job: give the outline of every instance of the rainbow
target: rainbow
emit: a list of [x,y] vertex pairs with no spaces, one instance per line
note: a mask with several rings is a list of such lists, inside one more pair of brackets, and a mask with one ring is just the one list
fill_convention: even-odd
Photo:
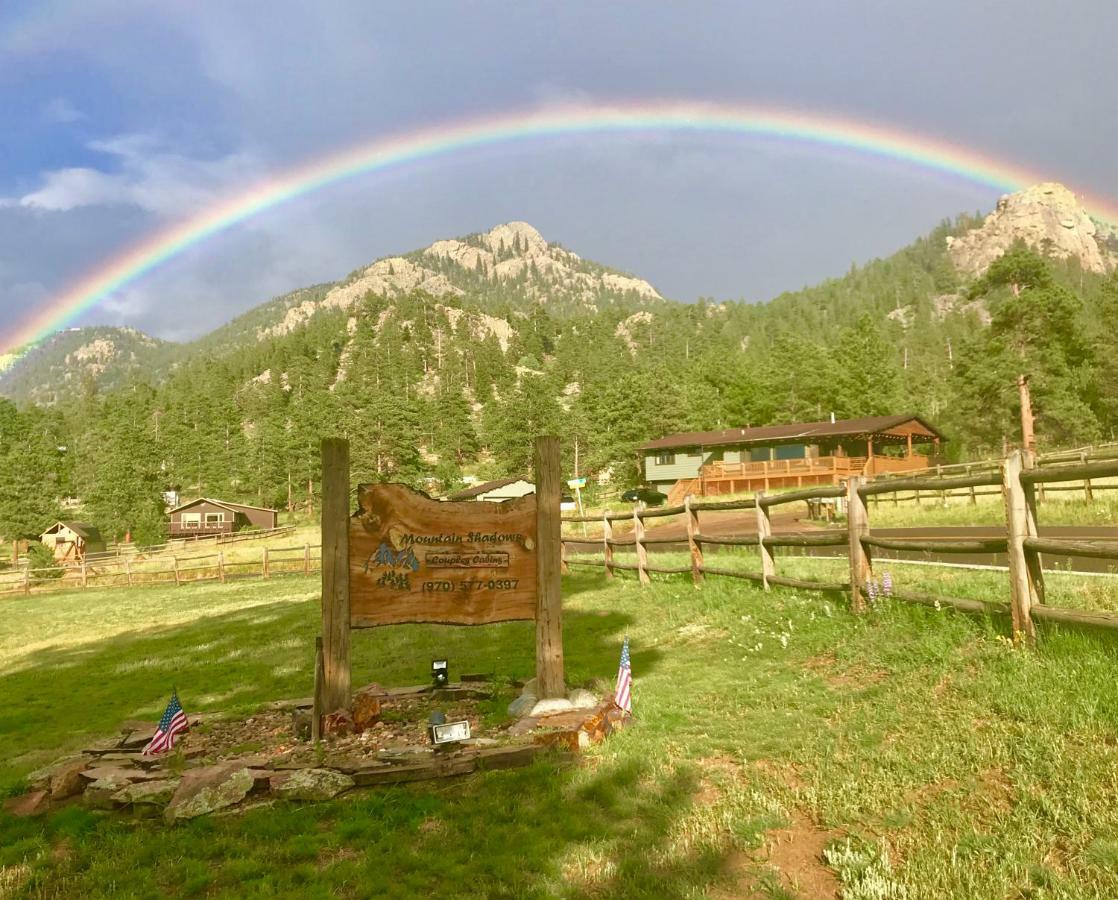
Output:
[[[925,136],[869,123],[811,113],[730,104],[668,101],[641,101],[611,105],[571,106],[523,111],[494,117],[448,123],[375,139],[287,170],[259,182],[243,192],[143,240],[76,281],[0,339],[0,352],[35,344],[125,286],[197,244],[274,207],[354,177],[490,145],[523,143],[562,136],[661,132],[756,136],[863,154],[872,158],[900,161],[925,170],[955,176],[1004,193],[1046,180],[1042,175],[1002,160]],[[1118,207],[1105,199],[1080,195],[1100,219],[1118,222]]]

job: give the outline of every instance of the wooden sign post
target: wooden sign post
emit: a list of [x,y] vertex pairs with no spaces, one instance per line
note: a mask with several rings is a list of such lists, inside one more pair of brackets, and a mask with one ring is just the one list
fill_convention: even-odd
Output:
[[350,660],[350,629],[405,623],[482,624],[513,620],[537,620],[537,695],[540,699],[565,696],[561,618],[560,463],[558,438],[542,437],[535,442],[536,493],[502,503],[437,501],[400,483],[359,485],[356,511],[349,515],[349,443],[336,439],[323,441],[322,575],[323,645],[321,683],[315,694],[315,717],[349,707],[351,687]]

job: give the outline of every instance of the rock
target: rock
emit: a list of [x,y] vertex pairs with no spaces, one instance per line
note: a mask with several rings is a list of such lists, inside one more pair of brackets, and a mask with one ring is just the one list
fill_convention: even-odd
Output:
[[113,796],[133,783],[118,773],[88,782],[82,798],[85,805],[94,809],[110,809],[114,807]]
[[346,790],[354,786],[354,779],[342,773],[329,769],[303,769],[294,771],[282,782],[273,786],[274,792],[280,797],[289,800],[319,802],[331,799]]
[[590,691],[583,689],[577,689],[568,694],[568,699],[575,709],[588,709],[596,707],[600,701],[598,697]]
[[524,683],[521,689],[521,694],[524,695],[528,694],[536,696],[537,692],[537,678],[533,677]]
[[86,785],[86,780],[81,776],[88,766],[88,760],[82,759],[56,769],[50,778],[49,785],[50,796],[52,800],[60,800],[82,793]]
[[86,769],[80,772],[80,776],[88,782],[109,779],[115,779],[123,783],[157,779],[163,777],[155,773],[148,772],[138,768],[117,766],[99,766]]
[[473,737],[458,742],[461,747],[493,747],[498,745],[499,741],[491,738],[481,737]]
[[88,765],[93,761],[90,757],[79,755],[74,755],[61,758],[28,774],[25,780],[29,787],[34,790],[43,789],[49,789],[50,780],[54,773],[60,769],[78,762],[84,762]]
[[539,700],[531,709],[530,715],[534,717],[543,717],[557,713],[569,712],[575,708],[571,702],[565,698],[549,698],[547,699]]
[[336,737],[352,735],[355,731],[354,719],[347,710],[338,710],[324,716],[322,732],[324,737]]
[[368,690],[364,690],[355,695],[353,703],[353,722],[356,732],[362,732],[371,727],[379,720],[381,713],[381,701],[383,693],[374,693]]
[[510,703],[507,709],[507,715],[518,718],[529,714],[538,702],[537,698],[532,694],[523,694],[511,703]]
[[162,779],[159,780],[130,784],[113,794],[110,799],[113,803],[121,805],[132,805],[165,806],[172,798],[179,784],[182,779]]
[[238,761],[206,767],[189,772],[184,776],[165,811],[164,818],[169,823],[192,818],[235,805],[245,798],[254,787],[256,780],[251,771]]
[[312,733],[313,714],[311,710],[302,708],[296,708],[292,710],[292,730],[296,738],[303,741],[310,740]]
[[149,743],[155,735],[158,726],[148,726],[128,732],[119,745],[123,748],[132,748],[141,749]]
[[49,796],[47,790],[36,790],[4,801],[3,809],[11,815],[19,817],[26,817],[38,815],[46,811],[49,807]]
[[957,269],[968,277],[978,277],[1018,239],[1034,250],[1056,259],[1075,259],[1083,269],[1104,274],[1114,266],[1115,258],[1107,246],[1114,233],[1110,226],[1095,222],[1070,190],[1058,183],[1043,183],[1013,194],[1003,196],[981,226],[957,238],[947,238],[948,251]]

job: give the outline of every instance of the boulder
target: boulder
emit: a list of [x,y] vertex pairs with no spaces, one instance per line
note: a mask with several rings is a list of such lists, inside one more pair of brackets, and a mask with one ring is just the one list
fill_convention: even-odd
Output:
[[537,678],[533,677],[524,683],[521,689],[521,694],[525,695],[529,694],[535,696],[537,691]]
[[165,820],[169,823],[193,818],[235,805],[245,798],[255,785],[256,779],[252,772],[239,761],[235,761],[190,771],[182,779],[164,813]]
[[132,782],[118,772],[115,772],[89,782],[85,789],[82,799],[85,805],[94,809],[110,809],[114,807],[113,797],[120,791],[129,786]]
[[549,698],[547,699],[539,700],[531,709],[530,715],[534,717],[542,717],[558,713],[569,712],[575,708],[571,702],[565,698]]
[[86,781],[82,776],[88,765],[88,760],[82,759],[67,764],[55,770],[49,779],[49,792],[52,800],[60,800],[82,793],[86,785]]
[[374,725],[380,719],[381,711],[381,701],[384,693],[378,689],[375,693],[369,689],[365,689],[355,695],[353,703],[353,723],[357,732],[362,732]]
[[273,789],[277,796],[288,800],[305,801],[324,801],[332,798],[355,785],[354,779],[342,773],[329,769],[301,769],[290,773],[289,777],[277,783],[273,783]]
[[72,764],[83,761],[88,765],[92,761],[90,757],[79,755],[71,755],[57,760],[28,774],[25,780],[29,787],[36,790],[49,788],[50,780],[55,772]]
[[310,740],[312,733],[313,714],[311,710],[298,707],[292,710],[292,730],[296,738],[300,740]]
[[8,814],[19,817],[26,817],[38,815],[46,811],[49,806],[49,796],[47,790],[36,790],[4,801],[3,808]]
[[593,693],[584,689],[577,689],[568,694],[568,699],[575,709],[588,709],[596,707],[600,701],[598,697]]
[[532,694],[523,694],[507,706],[507,715],[518,718],[529,714],[536,705],[538,701],[536,697]]
[[156,806],[163,807],[172,799],[181,779],[162,779],[153,781],[129,784],[111,796],[112,803],[122,805],[149,806]]

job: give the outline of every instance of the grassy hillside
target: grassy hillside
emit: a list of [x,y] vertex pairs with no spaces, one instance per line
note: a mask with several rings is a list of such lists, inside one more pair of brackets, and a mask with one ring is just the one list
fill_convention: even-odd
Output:
[[[595,575],[565,581],[567,671],[572,684],[612,680],[622,635],[632,638],[637,721],[570,769],[549,763],[447,783],[367,791],[314,808],[283,805],[170,829],[70,808],[41,821],[0,820],[0,887],[16,896],[146,896],[158,893],[253,896],[391,896],[819,897],[841,886],[850,897],[1111,897],[1118,894],[1118,692],[1113,677],[1114,642],[1049,630],[1036,654],[1009,648],[1001,625],[928,609],[886,606],[856,620],[839,599],[712,580],[701,591],[675,578],[642,590],[628,579],[611,586]],[[10,787],[30,768],[115,728],[125,717],[156,717],[173,682],[190,710],[251,710],[266,700],[309,693],[312,637],[318,631],[317,583],[301,578],[278,582],[9,600],[0,629],[0,781]],[[446,654],[457,671],[488,670],[514,678],[531,674],[533,653],[530,622],[474,630],[408,625],[355,636],[355,680],[400,684],[423,680],[431,656]]]

